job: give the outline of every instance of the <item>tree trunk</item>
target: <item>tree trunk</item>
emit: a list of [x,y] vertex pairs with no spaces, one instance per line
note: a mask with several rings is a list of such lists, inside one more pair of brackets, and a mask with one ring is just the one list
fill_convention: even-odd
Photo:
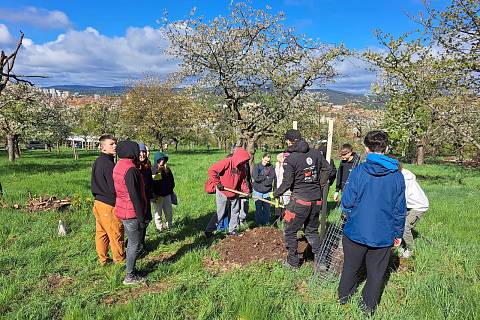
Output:
[[7,144],[8,158],[11,162],[15,161],[14,144],[14,139],[13,135],[7,135]]
[[21,153],[19,145],[19,135],[14,135],[13,144],[14,142],[14,154],[15,158],[20,158],[21,154]]
[[248,138],[245,142],[245,146],[246,150],[250,153],[249,167],[250,165],[250,174],[253,174],[254,163],[255,159],[255,144],[257,139],[256,139],[253,137],[248,137]]
[[59,144],[58,140],[56,144],[56,150],[58,156],[60,153]]
[[425,156],[425,139],[423,138],[419,140],[416,145],[416,157],[415,164],[418,165],[422,165],[424,164]]
[[78,160],[78,157],[76,145],[75,141],[72,141],[72,145],[73,155],[75,160]]

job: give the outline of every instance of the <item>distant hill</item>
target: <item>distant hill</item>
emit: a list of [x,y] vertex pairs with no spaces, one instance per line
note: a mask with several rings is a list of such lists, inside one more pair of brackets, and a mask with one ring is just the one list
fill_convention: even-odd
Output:
[[64,91],[68,91],[72,93],[78,92],[81,95],[92,95],[96,94],[105,95],[120,95],[126,92],[129,87],[125,86],[121,86],[103,87],[95,86],[73,85],[54,85],[56,86],[45,87],[48,89],[53,88],[57,90]]
[[[111,96],[124,94],[129,88],[128,86],[121,86],[103,87],[95,86],[73,85],[54,85],[46,88],[52,88],[63,91],[69,91],[72,93],[78,92],[81,95],[93,95],[95,94]],[[382,108],[382,105],[369,102],[367,96],[363,95],[328,89],[309,89],[310,92],[322,92],[326,94],[329,99],[329,102],[335,105],[343,105],[350,102],[355,101],[362,102],[369,105],[367,107],[376,108]]]

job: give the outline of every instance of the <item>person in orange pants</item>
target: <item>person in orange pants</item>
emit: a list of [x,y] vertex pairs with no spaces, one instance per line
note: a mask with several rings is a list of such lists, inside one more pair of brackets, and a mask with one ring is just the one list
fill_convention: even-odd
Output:
[[124,238],[124,229],[121,221],[114,215],[114,209],[116,197],[113,179],[112,175],[115,164],[114,159],[116,152],[116,139],[110,135],[104,135],[99,138],[101,154],[94,163],[92,169],[91,190],[95,199],[93,211],[96,221],[96,236],[95,234],[96,249],[100,264],[104,265],[112,261],[108,255],[109,246],[111,247],[113,262],[117,263],[125,260]]

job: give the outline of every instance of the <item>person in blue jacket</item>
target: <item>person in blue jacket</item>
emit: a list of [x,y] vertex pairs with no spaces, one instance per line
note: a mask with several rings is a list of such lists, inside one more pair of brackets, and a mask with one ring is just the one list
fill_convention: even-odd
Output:
[[385,155],[388,149],[388,134],[382,131],[370,131],[364,139],[365,149],[367,154],[366,161],[358,166],[352,171],[346,184],[341,202],[342,208],[346,216],[343,239],[344,263],[338,290],[339,299],[342,304],[348,302],[356,290],[359,283],[359,271],[365,261],[367,277],[362,294],[361,308],[368,314],[373,314],[380,300],[384,284],[385,275],[391,253],[391,247],[400,245],[404,230],[406,211],[405,186],[404,178],[398,167],[398,161]]

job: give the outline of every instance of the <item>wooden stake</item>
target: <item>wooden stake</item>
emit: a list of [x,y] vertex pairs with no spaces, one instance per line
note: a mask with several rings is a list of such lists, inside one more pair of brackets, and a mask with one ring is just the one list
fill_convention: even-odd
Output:
[[[322,193],[322,213],[320,219],[320,238],[323,243],[323,241],[325,236],[327,223],[328,205],[328,199],[329,183],[323,188]],[[328,120],[328,129],[327,148],[326,155],[326,159],[329,164],[331,160],[331,156],[333,137],[333,129],[334,119],[330,118]]]
[[296,130],[298,130],[298,122],[297,121],[293,121],[293,125],[292,128]]
[[327,162],[329,162],[330,164],[332,148],[333,136],[333,131],[334,119],[330,118],[328,120],[328,132],[326,158]]

